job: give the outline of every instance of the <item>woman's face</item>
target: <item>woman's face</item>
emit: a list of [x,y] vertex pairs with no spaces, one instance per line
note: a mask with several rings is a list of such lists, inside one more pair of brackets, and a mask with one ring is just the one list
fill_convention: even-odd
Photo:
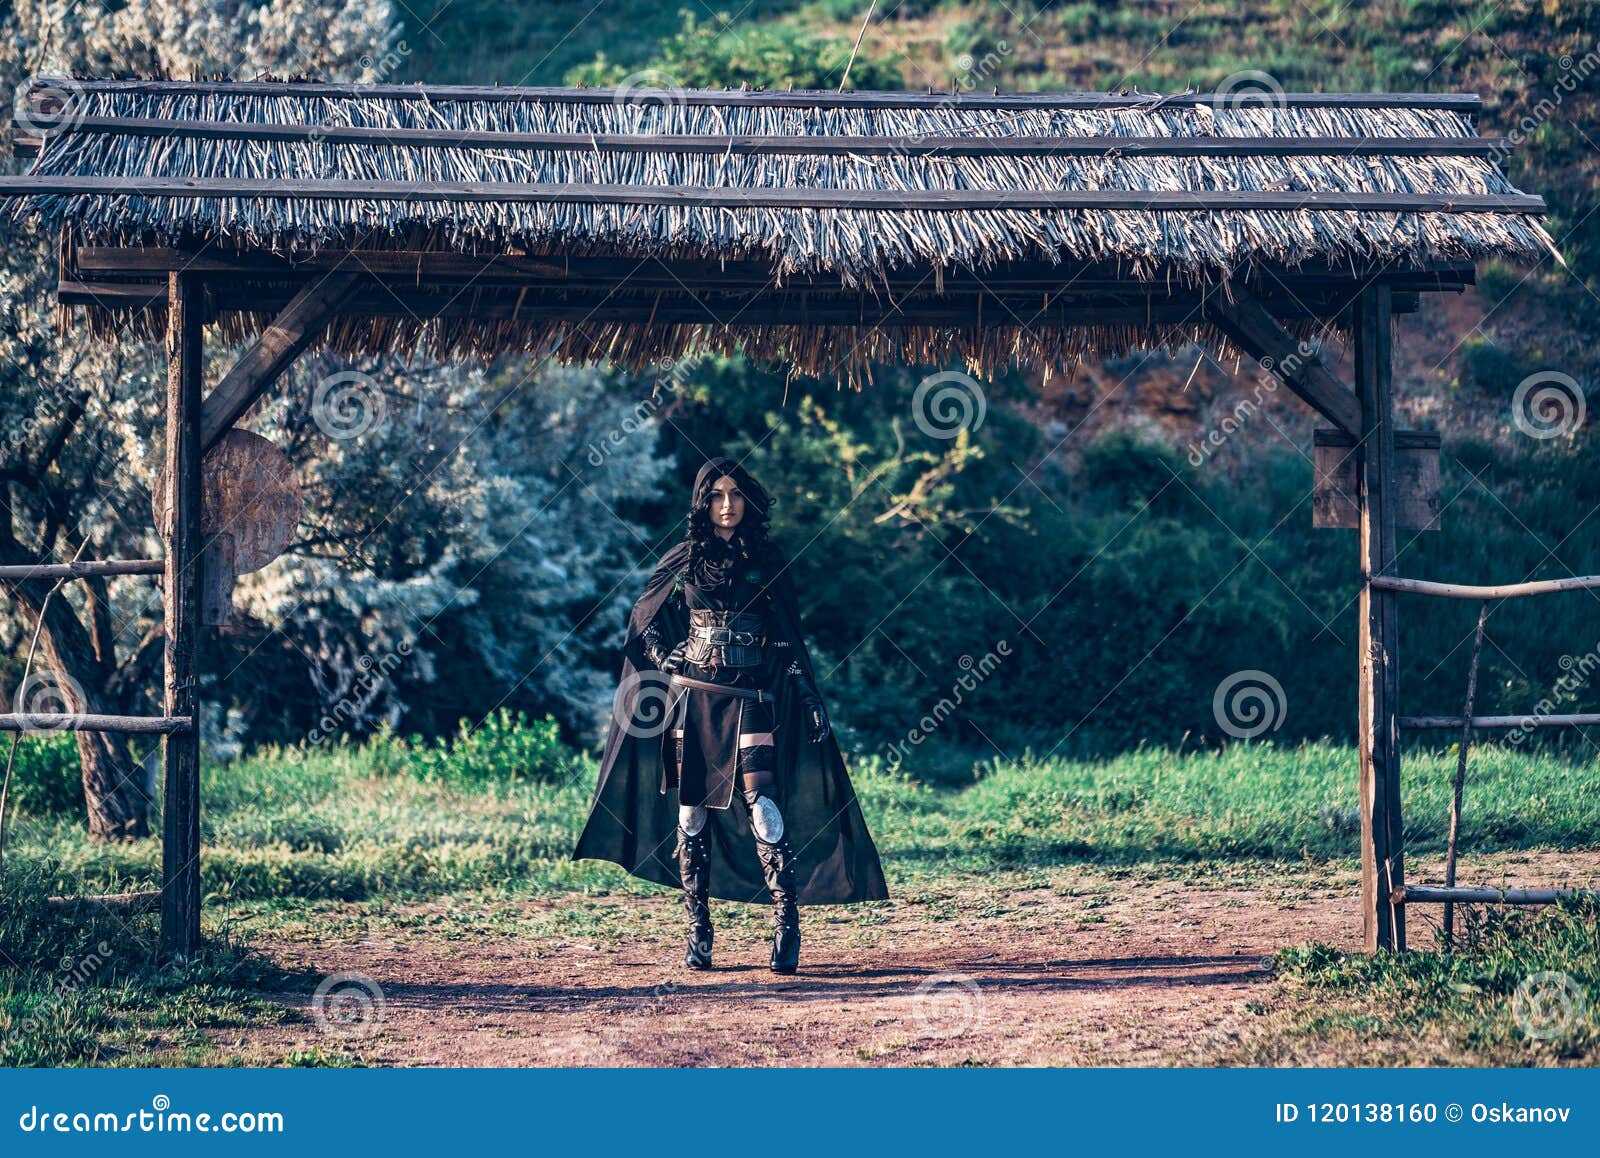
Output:
[[742,521],[745,510],[745,499],[732,476],[722,476],[712,486],[709,501],[709,515],[714,528],[731,531]]

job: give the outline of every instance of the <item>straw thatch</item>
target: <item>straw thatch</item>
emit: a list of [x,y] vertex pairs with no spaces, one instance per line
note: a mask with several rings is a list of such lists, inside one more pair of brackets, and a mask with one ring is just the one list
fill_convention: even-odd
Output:
[[[171,246],[303,257],[347,248],[757,264],[771,284],[738,293],[708,277],[695,284],[638,286],[619,274],[590,315],[557,308],[561,286],[522,287],[513,310],[498,289],[473,309],[410,307],[399,316],[340,319],[325,340],[350,354],[422,346],[440,355],[534,349],[634,363],[735,346],[815,372],[850,371],[872,360],[967,361],[976,369],[1013,361],[1054,367],[1088,354],[1212,337],[1199,318],[1108,321],[1074,311],[1071,287],[1014,283],[1009,272],[1027,263],[1089,267],[1129,281],[1130,301],[1268,270],[1419,268],[1498,257],[1525,263],[1552,248],[1537,215],[1483,149],[1305,149],[1302,142],[1472,141],[1471,104],[1444,98],[1287,97],[1264,104],[1197,97],[1004,97],[456,89],[261,83],[55,81],[74,98],[60,129],[42,142],[29,176],[3,184],[8,213],[64,228],[69,247]],[[93,329],[159,330],[160,306],[106,302],[86,308]],[[977,283],[971,320],[919,321],[918,309],[955,300],[945,280],[961,272]],[[221,314],[225,332],[241,338],[271,317],[245,302]],[[1162,151],[1160,141],[1238,142],[1238,153]],[[1116,206],[1115,191],[1181,195],[1163,204]],[[1039,204],[1074,191],[1105,191],[1098,205]],[[277,139],[243,135],[249,126],[310,126]],[[1081,138],[1137,140],[1136,147],[1071,148]],[[1404,212],[1370,208],[1370,194],[1408,198]],[[994,152],[944,152],[941,144],[993,142]],[[853,325],[837,312],[851,301],[873,302]],[[1267,194],[1244,207],[1226,205],[1227,193]],[[715,150],[658,138],[717,138]],[[560,134],[568,140],[528,142],[508,134]],[[705,322],[673,303],[708,303]],[[957,193],[954,204],[930,203],[926,191]],[[828,138],[814,151],[798,151],[797,138]],[[1325,325],[1313,308],[1293,328]],[[80,193],[74,179],[115,179]],[[173,191],[173,178],[215,183]]]

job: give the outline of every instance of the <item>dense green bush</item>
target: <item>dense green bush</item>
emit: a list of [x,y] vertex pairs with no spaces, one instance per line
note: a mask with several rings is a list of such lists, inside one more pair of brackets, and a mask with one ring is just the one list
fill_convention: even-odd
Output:
[[[17,746],[8,796],[8,807],[32,815],[82,815],[84,804],[80,766],[76,742],[72,735],[60,731],[21,736]],[[0,769],[11,750],[12,737],[0,738]]]
[[[460,781],[483,785],[508,784],[520,781],[553,781],[570,774],[575,753],[561,741],[559,726],[551,716],[531,723],[523,713],[500,708],[475,725],[463,719],[454,738],[431,742],[417,736],[406,742],[401,753],[403,763],[412,774],[427,781]],[[379,745],[400,743],[392,738],[375,741]]]
[[[657,87],[730,87],[818,89],[838,89],[855,46],[851,39],[819,36],[803,27],[787,24],[774,25],[739,23],[726,11],[705,22],[697,13],[684,9],[682,29],[661,42],[656,56],[649,64],[650,84]],[[904,84],[898,68],[866,51],[857,54],[844,85],[849,90],[898,89]],[[567,83],[603,86],[619,84],[635,69],[613,62],[602,52],[594,61],[569,71]]]

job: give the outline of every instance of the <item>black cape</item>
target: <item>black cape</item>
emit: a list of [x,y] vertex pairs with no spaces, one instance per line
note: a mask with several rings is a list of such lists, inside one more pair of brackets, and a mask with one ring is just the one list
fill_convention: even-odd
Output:
[[[665,885],[681,886],[675,852],[679,802],[676,792],[663,792],[662,744],[671,740],[665,729],[666,680],[643,655],[640,633],[654,620],[669,643],[687,638],[687,612],[667,599],[688,561],[689,545],[685,539],[663,555],[630,615],[618,688],[589,816],[571,859],[596,858],[616,862],[636,876]],[[780,805],[789,839],[797,854],[800,904],[850,903],[888,898],[879,857],[866,825],[832,730],[821,744],[807,741],[808,723],[790,678],[778,679],[774,739]],[[708,808],[707,830],[711,838],[710,895],[720,899],[765,903],[770,901],[745,808]],[[794,585],[780,550],[768,543],[768,609],[776,636],[793,640],[790,649],[815,683],[817,678],[801,631]]]

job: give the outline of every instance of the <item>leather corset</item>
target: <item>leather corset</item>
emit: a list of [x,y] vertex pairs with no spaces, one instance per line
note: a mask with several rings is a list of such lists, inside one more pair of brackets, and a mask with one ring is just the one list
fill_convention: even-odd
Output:
[[684,656],[687,662],[704,667],[737,668],[753,667],[760,664],[765,637],[763,616],[755,612],[734,612],[691,607],[689,611],[689,630]]

